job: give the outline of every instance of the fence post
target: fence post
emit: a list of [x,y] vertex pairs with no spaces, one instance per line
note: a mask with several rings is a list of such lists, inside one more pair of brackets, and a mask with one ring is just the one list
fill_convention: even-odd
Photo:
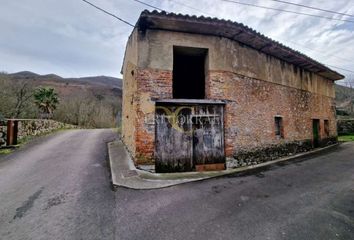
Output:
[[8,120],[7,123],[7,146],[16,145],[17,143],[18,124],[18,121],[16,120]]

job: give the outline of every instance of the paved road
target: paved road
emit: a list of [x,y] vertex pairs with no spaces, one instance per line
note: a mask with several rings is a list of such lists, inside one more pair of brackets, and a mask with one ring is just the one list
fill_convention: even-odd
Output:
[[108,171],[106,165],[106,142],[115,138],[114,133],[109,130],[73,130],[59,133],[39,140],[4,159],[0,159],[0,239],[155,239],[276,239],[354,239],[354,144],[346,144],[339,147],[333,152],[290,164],[274,166],[264,171],[245,176],[232,176],[181,185],[164,189],[139,191],[120,188],[114,193],[110,188]]

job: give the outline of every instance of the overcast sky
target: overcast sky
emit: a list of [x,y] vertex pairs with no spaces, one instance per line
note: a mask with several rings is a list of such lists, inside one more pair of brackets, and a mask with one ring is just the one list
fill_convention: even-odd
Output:
[[[99,11],[80,0],[0,0],[0,71],[13,72],[27,70],[43,74],[53,73],[66,77],[76,77],[94,75],[105,75],[117,77],[121,77],[120,73],[126,41],[132,30],[131,27]],[[335,21],[268,10],[239,5],[219,0],[140,0],[169,11],[197,15],[210,15],[243,23],[254,29],[323,63],[347,69],[354,71],[354,18],[350,18],[287,5],[268,0],[237,0],[241,2],[253,3],[260,5],[333,17],[353,20],[353,22]],[[90,1],[130,22],[135,24],[141,11],[145,9],[154,10],[132,0],[90,0]],[[295,2],[354,15],[354,0],[287,0],[291,2]],[[352,74],[348,72],[334,69],[347,76]]]

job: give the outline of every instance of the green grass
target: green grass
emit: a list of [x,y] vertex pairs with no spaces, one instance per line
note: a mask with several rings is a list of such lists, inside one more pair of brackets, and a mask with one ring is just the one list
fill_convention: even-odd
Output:
[[339,136],[338,139],[339,141],[346,142],[354,141],[354,135],[342,135],[344,136]]
[[0,149],[0,157],[2,155],[6,155],[11,153],[13,150],[14,149]]

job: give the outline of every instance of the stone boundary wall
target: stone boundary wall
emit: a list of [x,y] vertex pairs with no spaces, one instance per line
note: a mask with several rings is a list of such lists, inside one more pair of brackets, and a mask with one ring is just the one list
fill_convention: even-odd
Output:
[[30,136],[34,136],[50,132],[58,129],[62,129],[77,128],[77,126],[72,125],[52,120],[44,119],[20,119],[18,125],[18,139],[22,139],[22,138]]
[[337,130],[339,135],[343,135],[354,134],[354,119],[341,119],[337,121]]

